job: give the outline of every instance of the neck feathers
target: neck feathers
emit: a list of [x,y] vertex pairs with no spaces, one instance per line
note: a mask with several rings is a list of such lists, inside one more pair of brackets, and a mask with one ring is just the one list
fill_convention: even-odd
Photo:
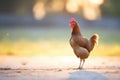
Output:
[[72,34],[81,34],[79,25],[77,23],[72,30]]

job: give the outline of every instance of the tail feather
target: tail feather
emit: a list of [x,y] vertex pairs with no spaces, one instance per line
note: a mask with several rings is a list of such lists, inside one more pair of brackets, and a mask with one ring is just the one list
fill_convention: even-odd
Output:
[[92,35],[94,36],[95,42],[93,42],[97,45],[98,45],[99,35],[97,34]]
[[91,38],[91,39],[93,43],[94,44],[98,45],[99,35],[98,34],[94,34]]

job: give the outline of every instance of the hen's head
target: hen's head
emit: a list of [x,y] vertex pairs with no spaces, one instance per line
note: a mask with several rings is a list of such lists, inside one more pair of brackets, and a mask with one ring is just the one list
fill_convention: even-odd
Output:
[[76,22],[75,18],[71,18],[70,20],[70,24],[69,24],[72,29],[76,26],[77,22]]

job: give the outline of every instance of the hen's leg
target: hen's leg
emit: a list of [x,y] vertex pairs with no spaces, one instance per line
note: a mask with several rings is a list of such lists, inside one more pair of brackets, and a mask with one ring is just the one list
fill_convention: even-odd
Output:
[[80,63],[78,69],[81,69],[82,58],[81,60],[80,58]]
[[82,69],[85,62],[85,59],[83,59],[83,64],[82,62],[81,69]]

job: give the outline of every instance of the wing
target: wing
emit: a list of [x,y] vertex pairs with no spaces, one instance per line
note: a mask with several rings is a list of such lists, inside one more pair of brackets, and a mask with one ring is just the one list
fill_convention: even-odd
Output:
[[84,36],[75,36],[77,37],[73,38],[76,44],[80,47],[86,48],[89,52],[90,50],[90,43],[88,39],[83,37]]

